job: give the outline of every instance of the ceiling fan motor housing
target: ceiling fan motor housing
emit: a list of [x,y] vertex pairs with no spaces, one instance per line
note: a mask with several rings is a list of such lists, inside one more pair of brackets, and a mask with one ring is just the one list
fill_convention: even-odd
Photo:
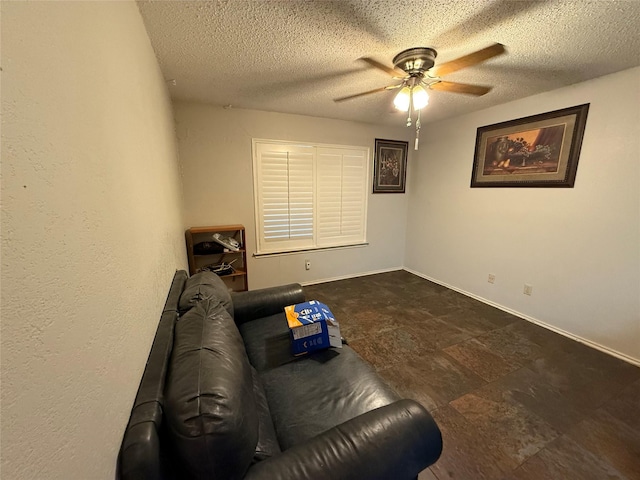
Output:
[[405,50],[396,55],[393,60],[394,66],[406,72],[412,76],[423,76],[427,70],[433,67],[437,53],[434,49],[426,47],[418,47]]

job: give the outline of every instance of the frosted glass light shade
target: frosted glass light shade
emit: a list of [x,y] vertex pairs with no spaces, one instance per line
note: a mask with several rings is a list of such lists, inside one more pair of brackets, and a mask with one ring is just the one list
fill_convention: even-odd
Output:
[[429,96],[425,89],[421,85],[416,85],[413,89],[412,93],[413,103],[413,107],[415,110],[419,110],[423,108],[428,104],[429,100]]
[[398,110],[403,111],[408,111],[410,103],[411,95],[411,91],[409,87],[405,85],[396,96],[394,100],[394,105]]

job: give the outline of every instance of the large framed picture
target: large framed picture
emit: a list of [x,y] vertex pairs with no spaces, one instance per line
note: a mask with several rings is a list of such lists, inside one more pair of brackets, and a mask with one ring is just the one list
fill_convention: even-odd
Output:
[[375,139],[374,179],[373,186],[373,193],[405,193],[406,172],[408,148],[408,142],[380,139]]
[[471,187],[573,187],[575,180],[589,104],[576,106],[478,128],[471,182]]

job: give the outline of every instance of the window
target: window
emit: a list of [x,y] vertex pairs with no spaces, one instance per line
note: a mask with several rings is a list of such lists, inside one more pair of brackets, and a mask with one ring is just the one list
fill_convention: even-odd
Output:
[[266,140],[253,140],[254,171],[254,188],[256,204],[256,221],[258,237],[258,254],[284,252],[360,244],[366,241],[367,188],[369,175],[369,149],[361,147],[310,145],[291,144]]

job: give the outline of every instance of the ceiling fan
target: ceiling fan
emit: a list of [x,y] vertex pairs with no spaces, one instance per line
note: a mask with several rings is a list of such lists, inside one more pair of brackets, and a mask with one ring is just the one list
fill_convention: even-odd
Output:
[[361,59],[370,65],[387,73],[401,82],[372,90],[334,99],[337,103],[380,92],[391,90],[400,89],[394,100],[394,104],[398,110],[408,111],[407,126],[411,126],[412,122],[411,115],[413,110],[418,112],[416,123],[416,136],[415,149],[418,150],[418,140],[420,125],[420,112],[428,103],[429,96],[426,90],[436,90],[477,96],[481,96],[489,92],[493,87],[445,81],[441,77],[459,70],[479,64],[489,59],[505,53],[505,46],[499,43],[495,43],[490,46],[448,62],[435,66],[436,50],[428,47],[418,47],[405,50],[396,55],[393,60],[394,68],[389,67],[369,57],[365,57]]
[[489,92],[492,87],[444,81],[440,77],[468,67],[476,65],[505,52],[505,47],[498,42],[488,47],[439,65],[435,65],[435,60],[437,53],[435,49],[426,47],[418,47],[405,50],[396,55],[393,60],[394,68],[389,67],[369,57],[365,57],[361,59],[370,65],[383,71],[403,82],[372,90],[334,99],[338,103],[371,94],[400,88],[421,86],[429,89],[480,96]]

